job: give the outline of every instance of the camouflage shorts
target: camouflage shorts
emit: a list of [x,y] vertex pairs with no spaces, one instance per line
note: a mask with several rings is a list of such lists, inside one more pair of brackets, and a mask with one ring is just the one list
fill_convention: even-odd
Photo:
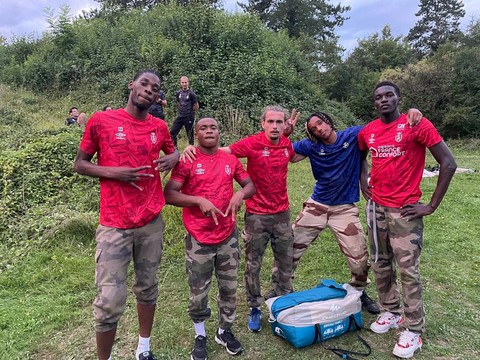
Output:
[[157,272],[162,255],[164,222],[162,216],[160,214],[144,227],[130,229],[120,229],[99,225],[96,232],[96,238],[97,246],[95,258],[96,262],[95,283],[97,290],[97,295],[93,303],[93,309],[96,331],[105,332],[115,328],[125,308],[127,293],[127,273],[130,262],[133,258],[135,277],[133,288],[138,304],[155,304],[158,296],[158,287]]
[[423,217],[408,221],[401,218],[400,209],[381,206],[370,201],[367,207],[368,234],[370,245],[371,266],[374,272],[375,280],[380,305],[382,309],[396,314],[401,314],[401,303],[396,271],[398,266],[400,274],[401,284],[403,292],[404,318],[403,326],[413,331],[420,332],[424,331],[425,317],[422,295],[422,285],[419,272],[420,257],[423,240]]
[[238,245],[238,233],[236,227],[231,235],[221,243],[213,245],[208,245],[200,243],[188,233],[185,238],[186,250],[186,271],[190,290],[188,311],[191,319],[196,323],[204,321],[210,317],[211,311],[208,305],[208,296],[214,270],[217,279],[218,287],[218,294],[217,299],[219,319],[219,326],[224,329],[229,329],[233,324],[236,314],[236,295],[238,282],[237,278],[240,258],[240,253]]

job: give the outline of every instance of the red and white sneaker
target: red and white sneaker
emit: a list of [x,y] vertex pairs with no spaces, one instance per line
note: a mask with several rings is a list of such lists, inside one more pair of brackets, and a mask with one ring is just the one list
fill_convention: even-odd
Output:
[[398,325],[402,323],[404,319],[400,315],[396,315],[391,313],[387,311],[382,314],[378,317],[376,321],[371,324],[370,328],[373,332],[382,334],[387,332],[393,328],[398,328]]
[[417,349],[421,349],[422,345],[422,340],[420,334],[412,332],[408,330],[404,330],[400,335],[399,339],[394,348],[393,353],[396,356],[402,358],[409,358],[413,357],[414,353]]

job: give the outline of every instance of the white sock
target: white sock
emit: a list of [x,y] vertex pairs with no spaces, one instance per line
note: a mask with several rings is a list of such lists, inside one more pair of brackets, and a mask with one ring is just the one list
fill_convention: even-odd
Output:
[[194,325],[196,336],[204,336],[205,338],[206,334],[205,328],[205,324],[204,322],[200,322],[198,323],[194,323]]
[[218,330],[218,334],[220,335],[224,333],[225,331],[225,330],[219,327]]
[[112,360],[111,356],[106,360]]
[[146,351],[150,351],[150,337],[146,338],[139,336],[138,342],[137,353],[138,354],[142,353]]

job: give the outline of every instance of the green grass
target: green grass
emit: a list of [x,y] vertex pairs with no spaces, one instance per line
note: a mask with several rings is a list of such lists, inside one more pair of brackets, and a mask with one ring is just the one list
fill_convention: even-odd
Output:
[[[80,209],[92,208],[89,204],[98,194],[92,190],[68,206],[68,212],[59,227],[53,229],[43,238],[25,240],[19,235],[14,249],[0,242],[1,264],[7,264],[0,268],[0,360],[25,359],[45,360],[50,359],[96,359],[94,332],[91,304],[94,296],[94,235],[97,217],[92,211],[83,213]],[[480,329],[478,285],[480,269],[480,220],[480,172],[456,175],[442,204],[436,212],[425,219],[426,230],[421,265],[427,321],[423,351],[414,357],[420,359],[480,359]],[[183,227],[180,217],[180,209],[168,206],[162,211],[166,222],[164,255],[159,272],[160,294],[151,345],[159,359],[188,359],[193,343],[193,327],[187,313],[188,289],[184,267]],[[237,321],[233,329],[246,349],[239,359],[276,359],[280,357],[293,360],[308,359],[338,359],[319,344],[303,349],[295,349],[281,339],[272,335],[265,315],[261,334],[248,333],[246,322],[249,310],[245,300],[243,281],[243,255],[239,276]],[[321,279],[333,278],[340,282],[349,281],[348,267],[330,232],[326,231],[311,247],[302,258],[293,286],[298,290],[314,287]],[[22,90],[12,92],[0,85],[0,108],[13,119],[31,113],[36,128],[47,129],[62,126],[68,108],[76,101],[69,98],[42,100]],[[130,295],[125,313],[120,322],[113,354],[114,359],[132,359],[136,345],[138,328],[133,295]],[[308,161],[290,165],[289,192],[293,220],[312,191],[314,182]],[[466,141],[449,141],[459,167],[480,170],[480,139]],[[380,335],[362,330],[363,337],[372,345],[373,352],[369,359],[393,359],[391,353],[395,340],[395,333]],[[212,317],[206,324],[210,341],[208,347],[209,359],[232,359],[229,355],[212,340],[217,323],[216,286],[215,280],[210,295]],[[272,255],[268,249],[261,274],[264,291],[269,289]],[[42,219],[35,220],[35,213],[55,220],[62,207],[30,212],[23,221],[46,221]],[[350,333],[326,344],[362,350]],[[423,179],[424,200],[429,200],[438,178]],[[367,325],[376,318],[365,313],[363,322]],[[426,164],[434,166],[434,160],[428,155]],[[242,228],[243,214],[238,215],[238,225]],[[373,283],[368,292],[376,297]]]
[[[0,274],[0,338],[0,359],[96,359],[91,304],[94,295],[93,278],[94,231],[92,227],[66,226],[72,232],[61,232],[50,246],[28,254]],[[425,289],[425,302],[427,318],[427,332],[424,336],[424,349],[415,357],[421,359],[474,359],[480,356],[478,277],[480,270],[478,235],[480,231],[480,196],[477,189],[480,182],[480,173],[455,175],[445,200],[435,214],[426,218],[425,244],[422,256],[421,271]],[[187,313],[188,290],[184,268],[183,249],[183,232],[178,208],[166,207],[164,214],[167,224],[164,256],[159,274],[161,292],[153,335],[153,348],[160,359],[187,359],[192,346],[193,328]],[[261,334],[251,334],[246,328],[247,308],[242,281],[244,265],[242,261],[238,293],[238,315],[234,330],[246,348],[242,359],[275,359],[280,355],[292,359],[336,359],[334,355],[318,345],[298,350],[294,349],[287,343],[272,335],[265,317]],[[296,290],[305,289],[316,285],[320,279],[331,278],[344,282],[349,279],[346,263],[328,230],[315,242],[302,259],[294,284]],[[130,296],[126,311],[120,323],[113,356],[118,359],[131,359],[136,343],[137,324],[133,296]],[[289,191],[293,218],[300,211],[303,202],[311,193],[313,181],[308,162],[290,166]],[[363,330],[363,335],[373,348],[371,359],[392,358],[391,351],[396,338],[394,333],[379,335]],[[207,331],[212,341],[217,321],[216,286],[214,282],[210,296],[210,304],[214,313],[207,323]],[[231,359],[224,350],[210,340],[208,351],[209,359]],[[272,258],[270,250],[266,256],[262,273],[263,290],[268,290]],[[360,349],[351,334],[332,341],[335,345]],[[469,158],[471,162],[464,165],[459,161],[460,167],[473,167],[480,157],[478,150],[473,158],[471,152],[457,154],[457,159]],[[435,187],[436,178],[424,179],[422,186],[427,200]],[[81,229],[90,232],[91,242],[85,242],[86,234],[75,234]],[[375,319],[372,315],[364,314],[364,322],[368,324]],[[371,285],[369,292],[374,296],[375,292]]]

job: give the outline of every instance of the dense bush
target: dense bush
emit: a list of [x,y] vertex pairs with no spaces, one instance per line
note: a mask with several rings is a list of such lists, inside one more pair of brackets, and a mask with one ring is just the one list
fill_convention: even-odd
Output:
[[159,71],[170,105],[166,109],[167,119],[172,120],[176,112],[174,96],[180,76],[186,75],[190,77],[192,88],[198,93],[202,114],[215,114],[228,129],[230,109],[235,113],[241,113],[241,126],[247,130],[258,127],[258,116],[265,105],[276,104],[298,108],[305,112],[326,106],[326,98],[317,85],[318,71],[314,64],[308,61],[301,50],[301,42],[291,39],[285,33],[268,31],[257,17],[241,14],[232,15],[198,3],[187,6],[158,5],[147,11],[134,10],[109,14],[89,20],[77,19],[71,24],[63,20],[52,24],[54,30],[36,42],[21,41],[8,46],[0,46],[0,62],[6,65],[0,69],[0,82],[17,85],[58,96],[69,94],[80,103],[110,104],[116,106],[123,106],[127,95],[127,83],[138,70],[144,68],[153,68]]
[[58,225],[56,220],[61,219],[63,213],[75,210],[81,212],[98,211],[98,196],[90,196],[92,191],[98,192],[97,182],[93,179],[78,176],[73,171],[73,164],[81,134],[80,129],[62,129],[55,133],[49,132],[32,131],[30,141],[22,146],[15,150],[2,150],[0,154],[0,189],[1,193],[0,208],[0,241],[6,242],[35,238],[53,224]]

